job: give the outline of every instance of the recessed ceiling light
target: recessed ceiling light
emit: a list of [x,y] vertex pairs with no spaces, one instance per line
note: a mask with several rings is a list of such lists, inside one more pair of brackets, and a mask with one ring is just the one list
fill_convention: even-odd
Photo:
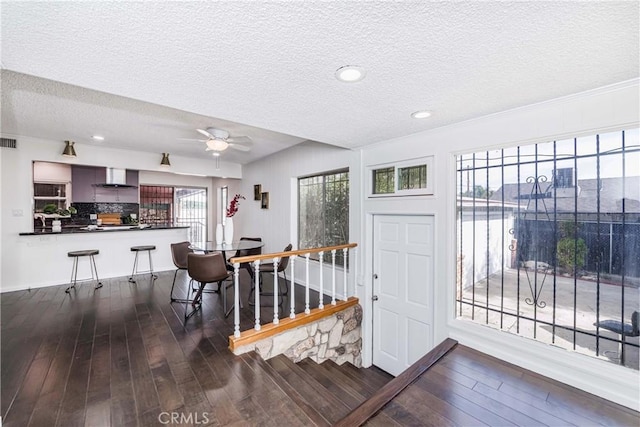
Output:
[[411,114],[411,117],[418,119],[421,119],[430,117],[432,114],[432,112],[431,111],[423,110],[419,110],[421,111],[417,111]]
[[93,135],[91,138],[97,141],[103,141],[105,138],[103,136],[97,135]]
[[361,80],[365,77],[365,70],[361,67],[357,66],[353,66],[347,65],[349,66],[344,66],[337,69],[335,73],[336,78],[341,81],[346,82],[357,82]]

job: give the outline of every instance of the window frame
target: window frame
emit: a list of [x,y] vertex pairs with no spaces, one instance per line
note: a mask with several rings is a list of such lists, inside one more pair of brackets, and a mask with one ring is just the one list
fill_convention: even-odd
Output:
[[[350,188],[351,182],[350,171],[348,167],[339,169],[316,173],[297,177],[295,180],[297,212],[296,213],[296,242],[299,248],[300,247],[301,231],[301,213],[300,184],[301,180],[317,177],[323,177],[323,209],[324,207],[324,199],[326,182],[324,181],[327,176],[345,173],[347,174],[348,182],[349,187],[346,196],[348,212],[347,219],[347,230],[346,243],[348,243],[350,227],[349,228],[351,201],[350,198],[351,186]],[[322,234],[325,239],[322,245],[326,246],[326,232]],[[336,263],[336,268],[343,266]],[[325,262],[328,260],[325,256]]]
[[[367,182],[367,198],[396,197],[423,195],[434,195],[434,189],[433,156],[428,156],[408,160],[371,165],[366,168]],[[399,189],[399,169],[420,166],[426,166],[426,187],[423,188],[403,190]],[[374,175],[375,171],[389,168],[394,168],[394,191],[389,193],[374,193]]]
[[[464,207],[460,207],[464,201],[464,197],[475,200],[474,205],[480,208],[486,205],[487,209],[484,211],[480,210],[476,211],[475,216],[480,220],[490,215],[487,211],[492,213],[494,208],[491,202],[487,203],[485,198],[481,196],[462,196],[463,188],[462,184],[464,180],[461,175],[469,169],[462,167],[461,157],[468,157],[463,161],[468,161],[470,156],[480,154],[486,154],[488,160],[490,151],[501,152],[501,157],[514,157],[514,153],[507,154],[507,150],[524,150],[523,155],[518,151],[518,157],[522,156],[522,161],[510,163],[493,164],[488,162],[484,162],[484,156],[476,157],[476,159],[481,164],[473,167],[471,171],[475,169],[480,170],[490,168],[514,168],[529,164],[535,165],[536,177],[540,171],[541,175],[547,175],[549,181],[528,181],[533,187],[538,182],[553,186],[561,195],[560,190],[570,190],[570,193],[575,201],[575,206],[572,211],[568,213],[578,224],[598,224],[598,227],[605,225],[609,222],[608,216],[612,213],[604,208],[604,201],[601,209],[600,205],[602,196],[597,197],[598,202],[597,213],[604,216],[597,219],[585,219],[578,216],[593,212],[578,210],[580,190],[584,185],[584,181],[593,181],[600,180],[598,192],[602,191],[602,180],[617,178],[624,180],[636,178],[639,175],[632,173],[624,174],[624,166],[622,177],[602,177],[599,170],[603,170],[604,166],[599,166],[603,159],[616,154],[621,154],[623,163],[626,155],[629,163],[628,156],[635,153],[637,155],[639,144],[633,144],[627,136],[635,134],[636,142],[637,140],[638,127],[636,125],[620,129],[595,131],[577,134],[573,136],[564,135],[562,138],[552,139],[542,139],[536,142],[529,141],[521,142],[516,142],[495,147],[477,147],[462,151],[456,152],[452,152],[452,168],[455,171],[452,178],[455,197],[452,207],[454,213],[452,226],[455,230],[453,234],[453,238],[456,246],[452,253],[451,261],[454,267],[453,272],[453,276],[455,285],[452,290],[453,297],[451,300],[454,304],[451,308],[456,322],[461,322],[465,324],[464,328],[470,327],[474,328],[478,327],[478,331],[489,331],[487,337],[495,331],[507,331],[501,326],[496,326],[494,321],[490,322],[486,320],[484,312],[479,312],[474,320],[473,313],[470,317],[461,314],[463,287],[462,283],[467,274],[474,275],[472,266],[471,273],[467,273],[462,265],[462,261],[460,249],[464,246],[459,239],[460,235],[466,236],[468,242],[471,238],[468,233],[462,232],[461,222],[464,215]],[[604,352],[609,350],[602,349],[601,344],[606,342],[613,343],[617,342],[623,344],[623,348],[627,345],[638,348],[637,343],[631,343],[623,338],[616,339],[607,336],[605,329],[598,327],[594,324],[596,332],[582,329],[581,325],[574,325],[572,329],[556,320],[555,315],[552,322],[546,324],[550,327],[554,327],[556,331],[569,331],[569,333],[576,332],[578,336],[589,336],[598,341],[595,345],[595,356],[586,353],[580,356],[586,355],[590,363],[601,363]],[[551,269],[560,268],[556,257],[553,264],[557,267],[552,266],[548,268],[548,277],[544,276],[546,279],[546,287],[555,287],[554,279],[560,280],[564,278],[573,281],[574,292],[580,287],[575,284],[583,280],[593,280],[596,276],[596,287],[611,285],[603,272],[594,272],[591,278],[584,279],[582,274],[577,274],[565,275],[558,273],[554,273]],[[596,148],[594,152],[584,152],[585,148],[580,143],[584,140],[591,140],[595,147],[603,143],[610,135],[621,133],[620,137],[622,142],[621,148],[617,147],[610,149]],[[572,179],[573,185],[569,186],[554,185],[554,181],[559,178],[556,174],[556,171],[561,169],[558,164],[567,161],[571,162],[573,173]],[[509,316],[515,317],[523,321],[532,321],[544,324],[545,320],[543,316],[529,315],[530,319],[518,309],[517,314],[509,313],[507,307],[503,309],[500,305],[494,302],[491,310],[494,314],[502,312],[505,318]],[[517,267],[512,267],[514,271],[518,272],[522,271],[526,273],[525,269],[529,269],[533,281],[535,281],[535,275],[539,274],[537,285],[541,290],[544,283],[542,280],[544,272],[544,266],[539,267],[522,265],[515,252],[514,257]],[[563,211],[556,211],[554,216],[555,205],[550,205],[549,208],[553,207],[553,210],[549,209],[548,213],[552,221],[556,223],[555,231],[560,237],[556,237],[551,246],[555,250],[559,241],[562,239],[560,227],[562,223],[567,222],[567,218],[563,216],[568,214]],[[598,159],[596,164],[589,167],[593,168],[586,171],[596,172],[595,178],[586,173],[587,177],[579,178],[578,169],[582,172],[585,165],[578,163],[587,159]],[[535,334],[531,336],[509,331],[507,340],[512,340],[511,336],[518,337],[524,336],[536,345],[548,346],[553,345],[536,338]],[[476,299],[470,303],[466,302],[464,304],[472,305],[472,314],[474,309],[484,309],[487,307],[480,305],[484,303],[485,293],[477,294],[478,290],[476,290]],[[589,312],[583,310],[578,313],[595,314],[597,322],[611,316],[606,316],[602,314],[597,314],[603,311],[601,306]],[[503,192],[506,185],[517,185],[522,186],[524,192],[530,191],[526,188],[527,184],[521,181],[519,185],[517,182],[507,182],[503,176],[500,188]],[[569,155],[565,154],[556,154],[556,152],[562,153],[559,147],[564,143],[570,143],[573,152]],[[535,216],[537,211],[536,221],[542,221],[547,213],[542,211],[542,206],[539,210],[535,209],[529,212]],[[577,248],[573,251],[578,252],[578,246],[577,241],[583,238],[579,233],[574,232],[575,235],[571,237],[573,243],[572,247]],[[552,191],[548,196],[528,198],[519,202],[526,207],[526,200],[540,200],[546,198],[554,198]],[[571,357],[578,352],[574,350],[570,351],[566,346],[562,346],[559,351],[567,351],[566,355],[558,353],[558,355]],[[544,150],[544,144],[554,145],[553,158],[549,159],[545,159],[545,157],[551,157],[549,153],[550,149]],[[500,289],[502,277],[497,279],[492,279],[492,289],[496,288]],[[541,254],[540,257],[525,257],[525,259],[532,259],[536,263],[543,263],[546,261]],[[633,224],[637,221],[624,221],[624,214],[634,215],[632,211],[623,211],[622,224]],[[553,293],[553,300],[547,300],[547,307],[555,307],[556,303],[555,290]],[[523,292],[529,292],[528,283],[522,278],[521,283]],[[540,165],[543,164],[548,165],[553,162],[553,167],[550,172],[544,170]],[[630,322],[629,316],[632,313],[625,309],[620,310],[625,313],[626,318],[621,322]],[[523,181],[531,174],[523,168],[522,175],[519,176]],[[521,207],[517,214],[525,216],[529,210]],[[507,205],[508,197],[503,197],[502,206],[504,216],[504,207]],[[603,241],[608,240],[605,232],[602,232],[602,237],[597,237]],[[475,246],[475,252],[478,253],[484,246]],[[463,257],[472,254],[472,251],[462,252]],[[597,291],[602,293],[598,298],[604,300],[604,291]],[[552,332],[554,337],[561,337],[560,333],[556,332]],[[536,156],[536,161],[526,159],[530,156]],[[520,244],[516,243],[515,248],[521,247],[523,242],[521,238]],[[578,255],[574,255],[575,262],[583,256]],[[623,272],[622,277],[631,277],[633,276]],[[577,340],[574,338],[574,346],[585,346],[581,344],[576,344]],[[523,221],[527,218],[517,218],[513,221]],[[510,229],[517,233],[518,227],[515,226]],[[563,196],[558,195],[557,198],[566,198],[567,191]],[[479,277],[478,283],[483,281],[484,277]],[[482,227],[478,235],[484,234]],[[616,364],[615,360],[622,360],[620,359],[614,359],[610,361]],[[479,258],[482,264],[483,259],[481,254]],[[586,265],[584,270],[591,271]],[[621,184],[623,188],[629,184]],[[591,231],[592,236],[597,232]],[[470,289],[476,285],[472,284],[469,288]],[[479,182],[484,185],[484,180]],[[589,262],[588,256],[585,263]],[[485,245],[484,241],[479,244]],[[487,290],[490,285],[486,285]],[[487,183],[489,179],[487,174]],[[579,181],[583,183],[580,186]],[[485,305],[489,306],[490,302]],[[546,188],[542,185],[542,189]],[[491,211],[489,209],[491,203]],[[609,247],[609,251],[613,250]]]

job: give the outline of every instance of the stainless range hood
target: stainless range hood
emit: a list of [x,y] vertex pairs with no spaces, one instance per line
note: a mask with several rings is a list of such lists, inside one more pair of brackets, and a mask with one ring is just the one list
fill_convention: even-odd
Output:
[[136,187],[133,185],[128,185],[126,182],[126,169],[114,168],[106,168],[105,182],[97,185],[102,187],[121,188],[127,188]]

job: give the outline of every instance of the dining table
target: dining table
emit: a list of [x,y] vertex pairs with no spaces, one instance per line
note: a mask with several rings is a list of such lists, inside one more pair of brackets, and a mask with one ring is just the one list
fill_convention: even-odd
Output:
[[[194,251],[198,251],[207,253],[214,252],[221,252],[226,262],[227,258],[226,251],[232,251],[256,249],[264,246],[264,242],[251,240],[240,240],[238,241],[234,241],[230,243],[218,243],[214,241],[198,242],[192,243],[188,248]],[[228,265],[228,269],[234,269],[229,264]]]

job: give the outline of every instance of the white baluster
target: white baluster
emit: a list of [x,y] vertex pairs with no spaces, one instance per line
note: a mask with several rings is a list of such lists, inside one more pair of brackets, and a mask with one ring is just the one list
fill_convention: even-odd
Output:
[[352,261],[351,262],[353,265],[354,274],[351,276],[354,278],[353,291],[355,296],[356,292],[356,279],[358,276],[358,247],[357,247],[350,253],[353,253]]
[[239,271],[240,263],[234,263],[234,325],[234,336],[239,339],[240,335],[240,309],[239,311],[240,303],[240,299],[239,290],[240,286],[239,281]]
[[310,313],[309,302],[309,263],[310,255],[308,252],[306,255],[305,253],[306,263],[306,273],[305,294],[305,313],[308,314]]
[[322,251],[318,253],[319,255],[320,268],[319,275],[320,284],[319,285],[319,301],[318,308],[323,310],[324,306],[323,301],[324,297],[323,288],[323,258],[324,252]]
[[273,324],[279,324],[278,299],[279,301],[278,292],[278,270],[279,258],[273,258],[273,267],[274,271],[273,272],[274,276],[273,281],[273,291],[274,315]]
[[291,275],[290,288],[290,317],[291,319],[295,319],[295,261],[296,255],[290,257],[290,261],[291,267],[290,271]]
[[255,324],[254,328],[257,332],[261,329],[260,322],[260,300],[259,296],[260,292],[259,285],[259,270],[260,260],[255,260],[253,264],[254,264],[254,288],[255,306],[254,304],[255,310]]
[[335,267],[336,251],[334,248],[331,252],[332,258],[332,298],[331,303],[332,305],[336,305],[336,272]]
[[347,255],[348,251],[347,247],[342,249],[343,253],[343,282],[344,292],[343,297],[345,301],[348,299],[347,280]]

